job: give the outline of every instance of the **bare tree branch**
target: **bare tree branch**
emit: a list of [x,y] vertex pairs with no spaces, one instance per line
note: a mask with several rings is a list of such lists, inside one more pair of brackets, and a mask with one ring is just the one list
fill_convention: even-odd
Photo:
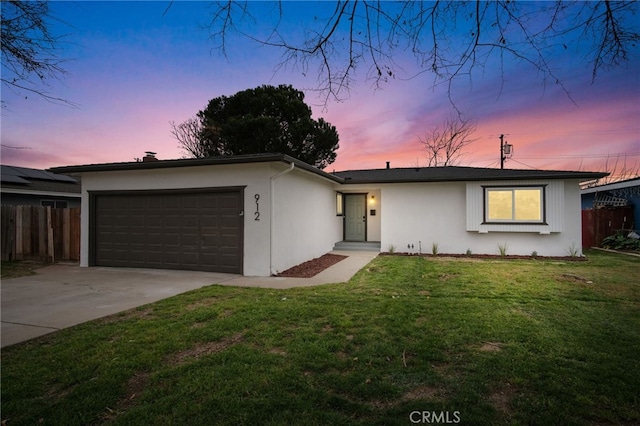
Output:
[[471,137],[476,129],[476,125],[472,118],[462,116],[461,114],[453,113],[441,126],[437,126],[425,132],[424,136],[419,136],[419,140],[425,150],[429,167],[436,167],[457,165],[464,153],[464,148],[476,140]]
[[[179,146],[184,152],[186,158],[204,158],[210,156],[214,150],[212,141],[216,140],[214,133],[217,133],[213,130],[204,128],[200,119],[196,117],[193,117],[178,125],[174,122],[170,122],[171,129],[169,133],[179,142]],[[210,138],[202,138],[205,133],[209,134]]]
[[627,156],[616,155],[615,158],[607,157],[606,161],[601,171],[610,173],[609,175],[591,182],[585,187],[597,186],[636,178],[640,177],[640,165],[637,161],[632,164],[628,164],[627,160]]
[[[433,85],[446,84],[451,98],[453,82],[463,77],[471,79],[475,72],[494,64],[495,58],[503,73],[507,59],[514,59],[528,65],[537,72],[544,86],[549,83],[557,85],[570,97],[551,58],[561,50],[588,44],[592,47],[586,58],[592,65],[593,79],[598,71],[624,63],[636,49],[640,37],[633,15],[640,12],[640,2],[626,1],[574,2],[517,2],[508,0],[441,2],[404,1],[390,2],[367,0],[339,0],[325,18],[314,17],[312,24],[304,28],[302,41],[288,30],[286,38],[276,27],[267,39],[249,36],[262,44],[282,50],[283,56],[278,68],[290,65],[300,68],[305,75],[311,67],[317,66],[319,90],[327,101],[331,99],[342,100],[349,91],[361,66],[368,67],[367,78],[376,87],[396,76],[402,68],[393,59],[402,52],[410,51],[416,59],[418,69],[409,79],[430,72],[434,77]],[[255,4],[228,1],[217,4],[211,21],[212,37],[219,42],[218,47],[225,53],[228,32],[238,29],[239,22],[251,15],[248,10]],[[279,4],[279,18],[284,18],[284,6]]]
[[63,36],[54,34],[50,29],[51,21],[55,20],[51,15],[48,1],[34,1],[4,0],[1,9],[2,19],[1,27],[2,49],[2,75],[1,79],[3,86],[18,93],[26,92],[37,95],[51,102],[65,104],[71,106],[78,105],[47,92],[45,87],[49,86],[49,80],[58,79],[67,73],[63,66],[65,60],[60,57],[58,51]]

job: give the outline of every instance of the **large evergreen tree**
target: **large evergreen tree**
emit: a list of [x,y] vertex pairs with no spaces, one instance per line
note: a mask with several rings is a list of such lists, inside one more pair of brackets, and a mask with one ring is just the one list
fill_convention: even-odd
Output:
[[321,118],[315,121],[311,116],[311,109],[304,101],[304,94],[289,85],[271,86],[265,85],[254,89],[244,90],[229,97],[221,96],[210,100],[206,108],[198,113],[196,119],[189,120],[179,125],[172,124],[173,128],[172,132],[189,155],[195,157],[265,153],[280,153],[289,155],[322,169],[334,161],[338,147],[339,137],[335,127]]

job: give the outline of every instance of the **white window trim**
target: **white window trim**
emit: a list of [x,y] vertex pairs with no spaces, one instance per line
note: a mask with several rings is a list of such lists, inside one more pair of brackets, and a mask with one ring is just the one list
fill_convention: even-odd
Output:
[[[483,186],[484,208],[483,224],[516,224],[547,225],[546,218],[546,208],[545,185],[509,185],[507,186]],[[540,191],[540,220],[521,220],[515,219],[516,204],[515,199],[515,194],[517,190],[523,190],[525,189],[530,190],[534,189]],[[489,219],[489,199],[488,194],[492,191],[510,191],[512,194],[512,219]]]

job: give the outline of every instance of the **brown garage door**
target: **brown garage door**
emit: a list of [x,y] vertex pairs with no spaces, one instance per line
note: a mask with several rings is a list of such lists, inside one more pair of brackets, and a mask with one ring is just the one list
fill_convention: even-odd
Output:
[[165,191],[161,193],[138,192],[93,194],[93,201],[93,243],[92,264],[99,266],[134,267],[195,270],[234,273],[242,273],[243,209],[242,189],[212,190],[204,192]]

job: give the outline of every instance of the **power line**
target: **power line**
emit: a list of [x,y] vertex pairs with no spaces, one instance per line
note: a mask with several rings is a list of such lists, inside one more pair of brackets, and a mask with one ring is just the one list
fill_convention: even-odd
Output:
[[[613,154],[596,154],[574,155],[568,155],[538,156],[518,156],[518,158],[523,159],[534,159],[538,160],[559,159],[572,159],[601,158],[611,158],[613,159],[623,157],[631,157],[640,156],[640,153],[615,153]],[[493,156],[489,157],[479,158],[471,162],[480,162],[493,160]]]
[[[535,132],[518,131],[518,135],[526,135],[545,136],[549,137],[554,136],[561,136],[565,135],[574,137],[575,136],[609,135],[622,134],[639,134],[640,129],[636,128],[629,128],[627,129],[615,129],[591,130],[573,131],[575,130],[567,131],[533,131]],[[499,134],[490,134],[486,137],[492,139],[499,136]]]
[[509,161],[512,161],[530,168],[536,170],[541,170],[537,167],[535,167],[524,163],[519,161],[512,158],[509,158]]
[[640,152],[636,153],[625,153],[603,154],[594,154],[572,155],[564,155],[542,156],[519,156],[519,158],[528,159],[538,159],[561,158],[605,158],[610,157],[608,158],[615,157],[640,156]]

